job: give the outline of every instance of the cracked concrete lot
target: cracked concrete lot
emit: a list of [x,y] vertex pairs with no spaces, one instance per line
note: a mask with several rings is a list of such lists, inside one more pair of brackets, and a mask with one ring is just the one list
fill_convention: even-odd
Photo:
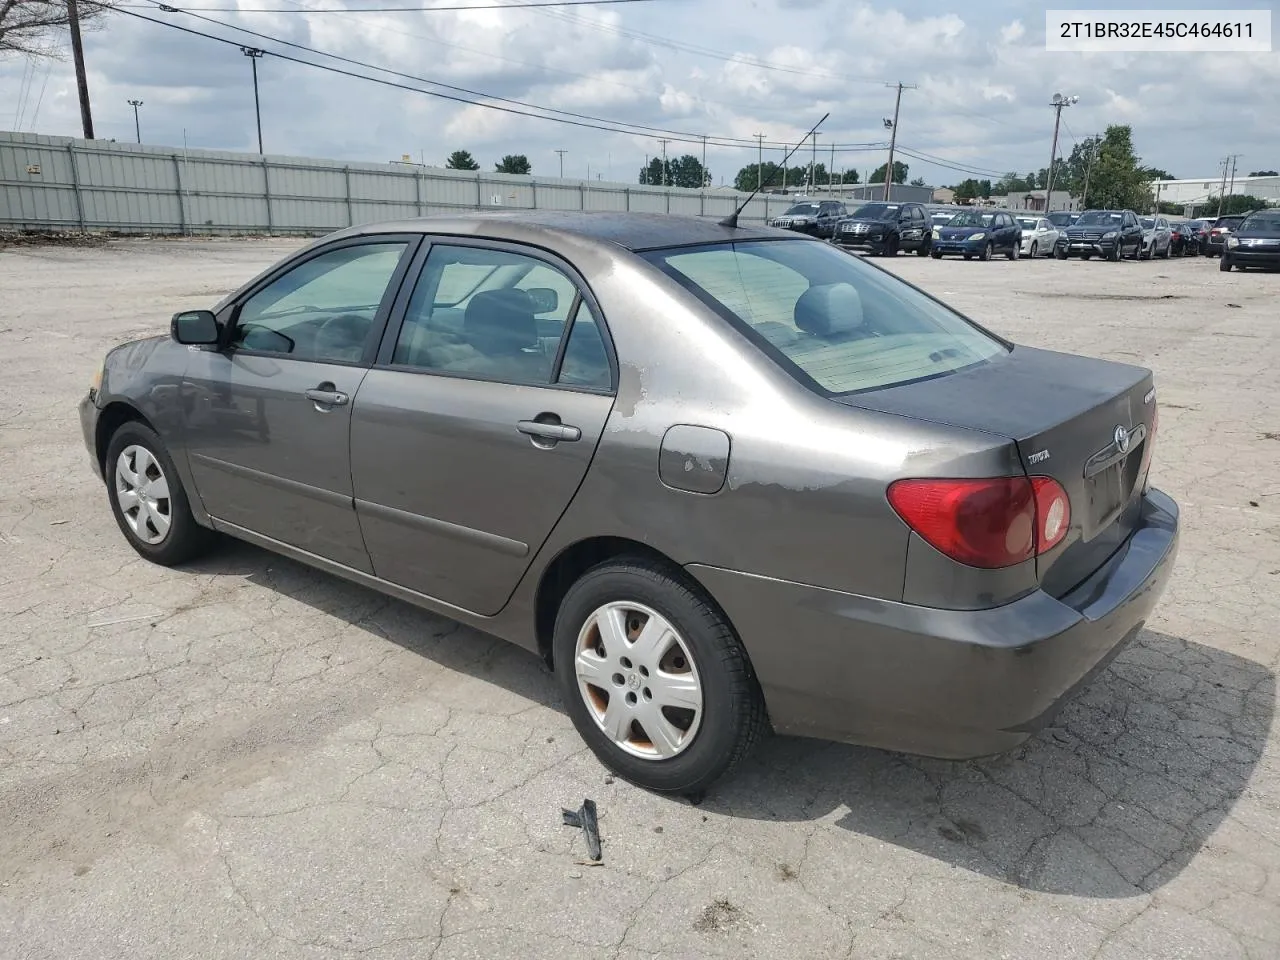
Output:
[[[1280,955],[1280,738],[1273,727],[1280,648],[1280,275],[1219,274],[1215,261],[970,263],[901,257],[890,267],[1017,341],[1153,366],[1162,409],[1154,477],[1183,507],[1183,545],[1174,580],[1147,631],[1043,732],[1014,754],[972,763],[936,762],[828,743],[777,739],[699,806],[647,794],[607,777],[560,710],[552,679],[533,656],[408,606],[233,541],[192,567],[167,571],[138,559],[117,530],[82,446],[75,409],[100,354],[121,339],[163,331],[173,310],[206,305],[297,245],[295,241],[117,241],[96,249],[37,247],[0,250],[0,915],[0,957],[30,960],[523,958],[1040,958],[1271,960]],[[605,864],[587,867],[581,833],[560,824],[560,809],[598,801]]]

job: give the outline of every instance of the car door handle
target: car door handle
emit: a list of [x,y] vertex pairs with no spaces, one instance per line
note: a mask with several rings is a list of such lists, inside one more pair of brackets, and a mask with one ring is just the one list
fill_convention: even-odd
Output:
[[522,420],[517,423],[518,431],[531,437],[551,441],[562,441],[573,442],[581,439],[581,429],[575,426],[558,423],[541,422],[536,420]]
[[338,406],[345,405],[349,400],[349,396],[333,388],[328,384],[322,384],[321,386],[304,391],[304,396],[314,403],[329,406]]

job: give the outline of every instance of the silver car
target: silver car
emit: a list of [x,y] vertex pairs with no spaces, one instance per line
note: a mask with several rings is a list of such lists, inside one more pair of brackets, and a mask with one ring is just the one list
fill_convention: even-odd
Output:
[[1017,219],[1021,230],[1021,255],[1027,257],[1052,256],[1061,232],[1045,217],[1019,215]]
[[535,650],[554,668],[574,725],[606,766],[659,792],[698,792],[742,759],[769,729],[952,758],[1000,752],[1021,743],[1140,630],[1167,582],[1177,548],[1178,507],[1147,482],[1158,417],[1149,370],[1010,344],[888,272],[796,232],[656,215],[532,212],[433,218],[355,227],[321,239],[269,269],[213,308],[174,315],[169,334],[122,345],[108,353],[80,407],[85,442],[123,536],[147,560],[179,565],[229,534]]
[[1167,259],[1171,256],[1171,252],[1173,240],[1172,230],[1168,220],[1162,216],[1147,216],[1139,219],[1143,230],[1143,239],[1140,257],[1144,259],[1151,259],[1157,256]]

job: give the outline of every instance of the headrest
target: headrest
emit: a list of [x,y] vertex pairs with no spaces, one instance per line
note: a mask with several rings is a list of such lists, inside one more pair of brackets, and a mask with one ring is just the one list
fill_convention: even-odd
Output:
[[465,311],[463,326],[464,338],[478,350],[489,355],[514,353],[537,344],[537,325],[532,298],[522,289],[502,289],[477,293],[471,299]]
[[813,335],[824,337],[855,331],[862,326],[864,318],[860,296],[856,288],[847,283],[838,282],[812,286],[799,297],[794,308],[794,320],[798,329]]

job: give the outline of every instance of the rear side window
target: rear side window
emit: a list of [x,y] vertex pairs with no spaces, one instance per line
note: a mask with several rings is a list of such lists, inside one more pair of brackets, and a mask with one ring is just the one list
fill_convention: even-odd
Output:
[[1008,351],[1003,343],[905,283],[823,243],[754,241],[649,252],[644,257],[742,330],[792,374],[829,394],[844,394],[886,387],[946,374],[990,360]]

